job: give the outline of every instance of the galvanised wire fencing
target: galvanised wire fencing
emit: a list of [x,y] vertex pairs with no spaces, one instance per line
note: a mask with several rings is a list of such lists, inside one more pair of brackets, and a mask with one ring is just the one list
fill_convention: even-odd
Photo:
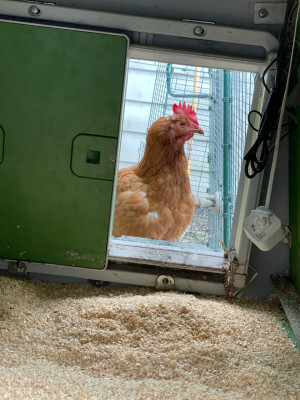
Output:
[[210,235],[207,244],[207,246],[213,249],[220,249],[220,240],[224,238],[224,223],[226,216],[224,215],[223,202],[224,198],[223,191],[223,149],[224,151],[223,142],[224,107],[224,75],[222,70],[211,70],[210,74],[212,99],[211,103],[209,141],[209,155],[208,153],[210,170],[209,178],[209,186],[208,190],[210,194],[216,194],[220,200],[219,213],[212,212],[208,212],[208,223]]
[[[192,244],[200,244],[214,250],[221,250],[220,239],[228,244],[234,209],[248,123],[247,116],[250,111],[254,86],[255,74],[237,71],[228,71],[198,67],[194,67],[162,63],[157,63],[157,70],[149,119],[148,127],[161,116],[172,115],[172,104],[185,101],[195,109],[199,123],[206,135],[196,135],[184,145],[188,160],[188,169],[193,195],[197,198],[216,196],[218,207],[218,214],[213,210],[196,208],[194,218],[184,233],[177,241]],[[143,156],[144,142],[140,146],[139,160]]]
[[232,170],[230,176],[231,200],[230,207],[230,214],[233,215],[234,208],[237,195],[237,186],[239,179],[241,167],[241,163],[244,155],[244,148],[245,134],[248,124],[248,114],[251,109],[252,101],[252,97],[254,89],[255,75],[256,74],[238,71],[231,71],[230,79],[231,95],[231,115],[230,119],[231,127],[231,134],[230,141],[231,139],[230,165],[232,166]]

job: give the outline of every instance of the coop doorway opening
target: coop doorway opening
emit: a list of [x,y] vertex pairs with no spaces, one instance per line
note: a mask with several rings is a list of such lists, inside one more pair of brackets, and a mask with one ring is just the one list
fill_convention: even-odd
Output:
[[256,73],[217,69],[131,59],[129,63],[127,85],[124,101],[124,111],[118,168],[126,168],[138,163],[143,157],[148,129],[159,117],[173,115],[172,108],[174,103],[185,102],[193,107],[196,113],[200,127],[204,130],[204,135],[194,135],[185,145],[191,189],[195,199],[195,211],[193,219],[184,232],[173,242],[125,236],[116,239],[120,242],[150,243],[154,245],[173,246],[185,249],[189,248],[206,251],[223,252],[221,240],[228,246],[233,222],[233,217],[248,124],[248,114],[251,109]]

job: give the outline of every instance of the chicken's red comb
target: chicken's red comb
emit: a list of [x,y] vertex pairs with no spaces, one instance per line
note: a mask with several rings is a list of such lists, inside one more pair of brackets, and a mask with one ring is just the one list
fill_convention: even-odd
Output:
[[197,125],[198,127],[199,125],[196,114],[191,105],[188,105],[188,107],[184,101],[182,105],[180,101],[179,104],[180,105],[174,104],[173,107],[173,113],[176,114],[182,114],[187,116],[192,123]]

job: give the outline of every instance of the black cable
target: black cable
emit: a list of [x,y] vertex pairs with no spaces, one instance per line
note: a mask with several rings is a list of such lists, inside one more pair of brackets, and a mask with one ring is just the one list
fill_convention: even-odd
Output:
[[260,118],[262,118],[262,114],[257,110],[251,110],[248,115],[248,122],[250,126],[254,131],[258,132],[259,130],[256,128],[255,128],[250,119],[251,115],[254,113],[258,115],[259,115]]
[[264,86],[268,93],[270,93],[270,90],[266,84],[265,80],[265,76],[267,72],[268,72],[270,68],[277,60],[277,58],[275,58],[267,67],[264,71],[262,77],[262,81]]
[[[274,145],[269,149],[269,141],[272,137],[274,130],[274,124],[278,119],[285,89],[292,46],[292,42],[290,39],[291,33],[289,27],[290,27],[293,14],[298,6],[293,7],[294,0],[289,0],[287,6],[284,22],[280,37],[280,42],[277,57],[268,65],[263,74],[262,79],[263,84],[266,90],[270,94],[265,108],[263,114],[256,110],[250,111],[248,118],[249,124],[252,129],[257,132],[257,138],[255,142],[244,157],[245,162],[245,173],[247,177],[251,179],[259,173],[263,171],[267,162],[269,153],[274,149]],[[271,89],[267,87],[265,80],[265,76],[271,67],[276,61],[276,72],[273,85]],[[250,118],[253,113],[259,114],[260,120],[259,129],[256,129],[251,122]],[[283,139],[291,130],[280,138]]]

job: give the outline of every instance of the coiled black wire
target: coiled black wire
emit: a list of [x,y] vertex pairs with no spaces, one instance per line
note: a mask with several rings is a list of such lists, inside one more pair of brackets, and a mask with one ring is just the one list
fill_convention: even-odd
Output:
[[[284,24],[281,32],[279,50],[276,58],[268,65],[263,74],[262,81],[267,92],[270,94],[263,114],[256,110],[252,110],[248,115],[248,119],[250,127],[257,132],[257,138],[254,144],[244,156],[245,164],[245,174],[250,179],[262,172],[266,165],[269,154],[275,147],[269,147],[269,142],[272,137],[280,112],[281,105],[287,79],[287,74],[291,51],[291,23],[293,14],[297,7],[293,6],[294,0],[289,0],[287,6]],[[276,62],[276,73],[273,86],[271,89],[266,85],[265,76],[269,70]],[[249,118],[255,113],[260,117],[259,129],[255,128]],[[289,133],[296,128],[297,124],[296,122],[290,131],[281,138],[282,139]],[[293,69],[295,70],[299,63],[299,54],[297,54],[298,59]],[[291,117],[289,121],[294,121]]]

